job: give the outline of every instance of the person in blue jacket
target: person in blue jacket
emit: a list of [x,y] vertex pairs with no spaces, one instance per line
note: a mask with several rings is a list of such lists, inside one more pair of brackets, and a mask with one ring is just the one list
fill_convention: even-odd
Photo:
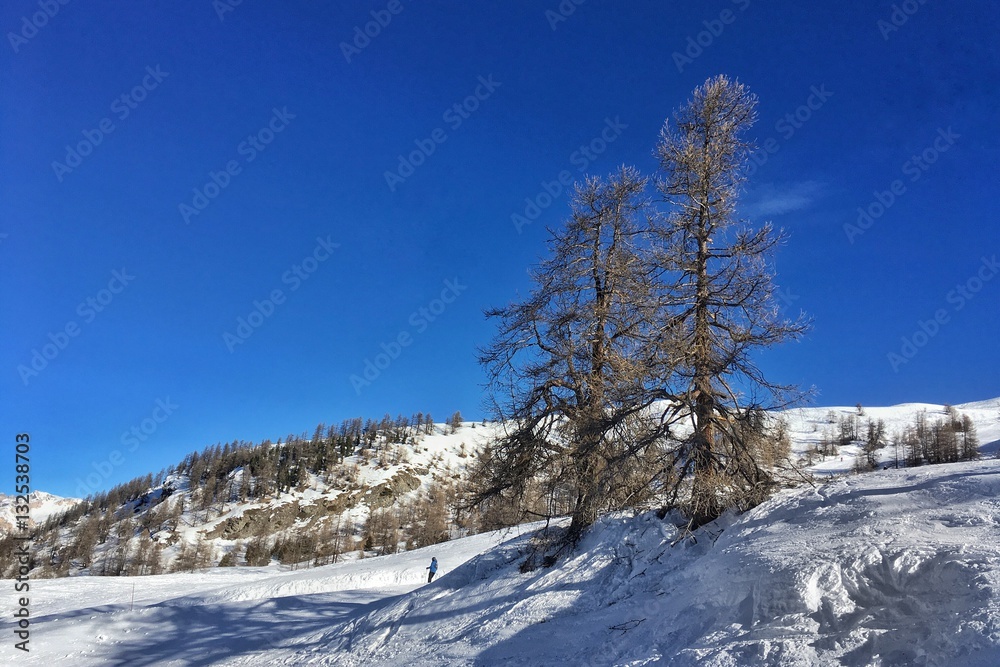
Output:
[[429,570],[428,583],[430,583],[434,577],[438,569],[438,563],[436,557],[432,557],[431,565],[425,569]]

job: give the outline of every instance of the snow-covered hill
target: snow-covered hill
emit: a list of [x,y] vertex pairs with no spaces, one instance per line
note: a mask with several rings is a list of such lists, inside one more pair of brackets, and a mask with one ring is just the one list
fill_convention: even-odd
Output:
[[[24,655],[9,642],[0,646],[0,664],[105,665],[399,665],[751,665],[1000,665],[1000,460],[851,474],[859,444],[848,444],[808,465],[818,484],[788,490],[742,517],[728,516],[687,539],[653,514],[609,516],[600,522],[576,552],[560,559],[554,567],[520,572],[538,525],[479,535],[376,559],[346,553],[337,564],[296,571],[287,566],[212,568],[190,573],[136,577],[79,577],[31,581],[32,652]],[[336,505],[359,524],[374,507],[410,499],[436,480],[460,474],[476,450],[497,433],[498,425],[466,423],[455,431],[441,426],[390,456],[354,455],[344,462],[354,473],[349,486],[315,476],[275,498],[200,511],[183,476],[174,476],[120,514],[139,518],[162,501],[185,506],[174,530],[159,536],[169,560],[185,542],[208,541],[218,556],[237,545],[241,535],[273,522],[292,535],[315,528],[319,505]],[[784,414],[795,456],[803,460],[841,419],[884,420],[889,434],[905,429],[921,411],[930,419],[947,416],[945,405],[906,404],[890,407],[801,408]],[[995,453],[1000,443],[1000,399],[954,407],[974,420],[985,455]],[[442,577],[427,586],[425,567],[433,554],[442,563]]]
[[[29,494],[29,510],[30,524],[35,525],[43,523],[52,515],[66,511],[78,503],[79,499],[65,498],[39,491],[34,491]],[[0,493],[0,535],[14,531],[16,524],[15,503],[16,497]]]
[[[478,665],[718,665],[928,665],[978,667],[1000,664],[1000,460],[871,472],[786,491],[742,517],[727,517],[683,540],[673,526],[651,514],[605,517],[575,552],[552,567],[520,572],[534,526],[480,535],[401,554],[292,572],[275,567],[214,569],[199,573],[130,578],[74,578],[32,582],[32,652],[16,655],[17,664],[84,667],[92,665]],[[445,569],[431,585],[423,583],[429,556],[436,555]],[[6,641],[0,648],[0,663],[13,664],[16,650]]]
[[[436,484],[437,496],[456,493],[476,452],[498,435],[502,428],[499,424],[465,422],[455,427],[429,424],[400,443],[381,435],[369,449],[361,448],[320,474],[305,472],[296,484],[278,494],[257,494],[240,502],[241,489],[253,484],[242,467],[222,468],[213,490],[190,487],[187,465],[152,487],[137,485],[128,503],[95,509],[35,541],[34,576],[158,573],[187,562],[188,566],[249,563],[250,541],[263,535],[273,556],[283,561],[326,562],[352,556],[374,533],[366,523],[373,511],[391,511],[401,530],[387,528],[380,543],[368,549],[369,553],[391,551],[387,543],[409,548],[422,542],[414,539],[415,508],[428,501]],[[868,420],[885,422],[887,439],[911,425],[918,414],[925,413],[929,421],[947,417],[946,405],[905,404],[891,407],[826,407],[793,409],[779,415],[786,422],[794,457],[805,472],[820,478],[851,472],[858,460],[861,441],[838,445],[834,454],[814,452],[823,439],[830,440],[842,420],[854,421],[860,437]],[[954,407],[977,425],[983,453],[990,455],[1000,447],[1000,398]],[[40,493],[32,515],[38,521],[77,502]],[[10,502],[0,502],[0,536],[12,518]],[[891,464],[901,453],[888,446],[875,454],[883,465]],[[453,537],[468,534],[469,528],[454,524],[444,529]],[[281,540],[287,544],[314,535],[323,545],[305,540],[282,550]],[[91,542],[80,547],[84,522],[91,531]],[[96,539],[92,533],[105,531],[111,539]],[[266,554],[253,563],[266,564]],[[437,516],[449,511],[441,504]],[[282,445],[270,446],[280,453]]]
[[[918,413],[924,412],[929,420],[942,419],[948,415],[947,406],[943,405],[920,403],[906,403],[888,407],[862,407],[863,414],[859,415],[857,406],[795,408],[781,413],[789,427],[793,452],[801,458],[820,442],[825,432],[834,430],[838,419],[856,417],[863,427],[868,420],[882,420],[885,424],[887,438],[913,424]],[[979,450],[985,455],[990,456],[1000,451],[1000,398],[952,406],[959,412],[969,416],[976,427],[981,445]],[[842,448],[837,456],[816,460],[810,465],[805,466],[811,473],[822,476],[842,474],[851,472],[859,449],[856,445],[850,445]],[[881,459],[887,463],[893,459],[893,452],[888,448],[881,453]]]
[[[133,481],[125,504],[105,503],[47,533],[38,534],[33,544],[33,577],[104,574],[147,574],[168,571],[185,558],[207,565],[228,564],[245,565],[248,546],[254,539],[263,539],[267,550],[277,550],[282,542],[294,545],[277,557],[286,563],[297,557],[306,564],[354,557],[372,531],[366,529],[366,522],[374,511],[387,511],[389,521],[398,521],[404,505],[410,513],[433,494],[445,514],[444,496],[455,491],[476,451],[498,434],[496,425],[467,422],[458,425],[428,424],[415,435],[411,429],[403,444],[380,435],[320,472],[302,470],[297,482],[278,492],[257,493],[242,501],[237,496],[261,481],[250,477],[242,466],[212,472],[214,490],[192,485],[188,467],[180,466],[154,485]],[[31,513],[37,522],[78,502],[37,493],[48,500]],[[413,525],[408,532],[387,530],[384,541],[396,548],[412,545]],[[441,529],[453,537],[468,534],[468,529],[442,524]],[[0,557],[0,573],[15,571],[8,554]],[[283,444],[260,446],[261,452],[270,449],[273,459],[282,456]],[[366,547],[368,554],[391,549],[383,542]],[[90,542],[80,549],[84,523],[90,528]],[[325,539],[323,557],[310,551]],[[0,516],[0,537],[4,527]]]
[[[326,479],[310,474],[308,482],[276,497],[254,502],[230,504],[221,512],[187,511],[177,532],[186,543],[192,543],[201,536],[208,536],[218,561],[219,556],[233,549],[238,541],[262,532],[276,534],[282,531],[290,533],[314,530],[340,513],[351,523],[356,537],[373,509],[388,507],[415,499],[439,479],[459,479],[472,459],[472,454],[497,435],[496,425],[467,422],[456,429],[437,424],[431,433],[420,437],[419,441],[406,445],[386,442],[386,451],[393,450],[395,455],[366,457],[358,454],[346,458],[342,464],[352,472],[349,482],[341,478]],[[186,491],[186,479],[174,480],[175,487]],[[168,560],[175,549],[169,549],[167,555]]]

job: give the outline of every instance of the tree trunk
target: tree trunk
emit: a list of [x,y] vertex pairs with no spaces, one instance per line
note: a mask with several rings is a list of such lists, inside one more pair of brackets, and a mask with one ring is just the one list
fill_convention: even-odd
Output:
[[693,436],[693,456],[694,478],[692,492],[692,516],[697,526],[715,519],[721,511],[712,479],[716,463],[714,455],[714,421],[716,417],[715,393],[712,381],[714,370],[712,366],[712,335],[709,320],[710,279],[708,273],[709,244],[707,193],[698,214],[698,249],[695,260],[696,286],[693,345],[694,401],[695,428]]

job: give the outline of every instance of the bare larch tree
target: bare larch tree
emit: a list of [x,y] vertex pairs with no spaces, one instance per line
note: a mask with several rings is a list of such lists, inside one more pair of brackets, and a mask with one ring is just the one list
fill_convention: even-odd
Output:
[[576,189],[571,218],[559,230],[550,230],[550,255],[533,274],[535,287],[527,299],[486,313],[500,321],[498,334],[480,357],[489,374],[494,414],[508,429],[481,460],[477,474],[482,484],[474,502],[502,501],[505,507],[532,507],[534,499],[524,496],[552,493],[556,486],[572,489],[570,543],[604,511],[631,506],[656,494],[665,497],[667,506],[685,509],[693,527],[714,519],[729,506],[744,509],[762,501],[775,487],[774,471],[788,445],[764,410],[784,405],[795,391],[767,380],[752,356],[760,349],[802,335],[807,323],[782,319],[775,304],[770,253],[782,238],[768,223],[756,228],[736,217],[736,205],[751,144],[743,136],[755,119],[756,98],[741,85],[722,76],[707,81],[664,127],[659,143],[658,204],[646,199],[647,181],[635,169],[623,167],[606,181],[591,177]]
[[728,506],[754,506],[771,493],[774,481],[768,469],[780,455],[761,410],[783,406],[793,398],[793,388],[776,384],[765,378],[752,355],[760,349],[801,336],[807,325],[802,317],[792,322],[781,317],[775,299],[769,255],[784,238],[767,223],[755,228],[737,217],[736,203],[745,180],[744,169],[752,144],[744,136],[756,119],[756,98],[744,85],[719,75],[696,89],[691,100],[665,124],[656,151],[661,164],[657,187],[669,209],[657,225],[659,262],[674,277],[665,294],[683,362],[677,369],[675,398],[684,404],[691,423],[691,434],[679,458],[680,478],[693,477],[687,509],[695,525],[714,519]]
[[492,446],[482,477],[487,481],[478,499],[526,492],[529,479],[549,476],[549,481],[566,483],[565,475],[553,476],[553,471],[568,471],[574,496],[570,534],[574,539],[604,511],[627,502],[626,496],[646,491],[657,472],[650,449],[660,441],[657,423],[640,418],[656,401],[667,397],[664,390],[673,368],[659,324],[658,294],[648,275],[649,214],[645,180],[632,168],[623,168],[606,181],[591,177],[576,189],[571,218],[561,230],[551,231],[550,255],[532,274],[536,287],[526,300],[486,312],[501,321],[494,342],[480,354],[490,376],[496,415],[509,426],[507,434]]

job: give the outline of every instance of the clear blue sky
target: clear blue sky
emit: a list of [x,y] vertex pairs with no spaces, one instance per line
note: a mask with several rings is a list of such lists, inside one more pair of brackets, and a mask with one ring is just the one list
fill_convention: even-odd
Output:
[[[72,496],[90,474],[93,491],[175,463],[187,452],[219,441],[276,438],[348,417],[429,411],[440,421],[458,409],[468,418],[483,418],[483,376],[474,355],[493,333],[481,312],[529,290],[526,270],[544,252],[545,230],[568,213],[565,193],[549,198],[542,183],[608,172],[623,162],[652,169],[652,150],[663,121],[706,78],[721,72],[739,79],[761,97],[756,137],[765,150],[745,196],[744,214],[786,228],[792,237],[776,259],[789,313],[806,310],[815,320],[806,340],[764,354],[760,361],[774,379],[817,386],[819,404],[971,401],[1000,395],[1000,278],[988,260],[1000,252],[997,208],[1000,8],[992,1],[904,3],[914,14],[893,13],[893,2],[798,3],[757,1],[573,3],[545,2],[243,2],[225,12],[223,2],[49,2],[9,0],[0,11],[4,39],[0,169],[0,328],[0,430],[12,452],[14,433],[31,433],[33,487]],[[362,383],[367,359],[384,366]],[[512,214],[536,218],[517,229]],[[859,206],[874,214],[858,227]],[[10,464],[1,488],[13,488]]]

